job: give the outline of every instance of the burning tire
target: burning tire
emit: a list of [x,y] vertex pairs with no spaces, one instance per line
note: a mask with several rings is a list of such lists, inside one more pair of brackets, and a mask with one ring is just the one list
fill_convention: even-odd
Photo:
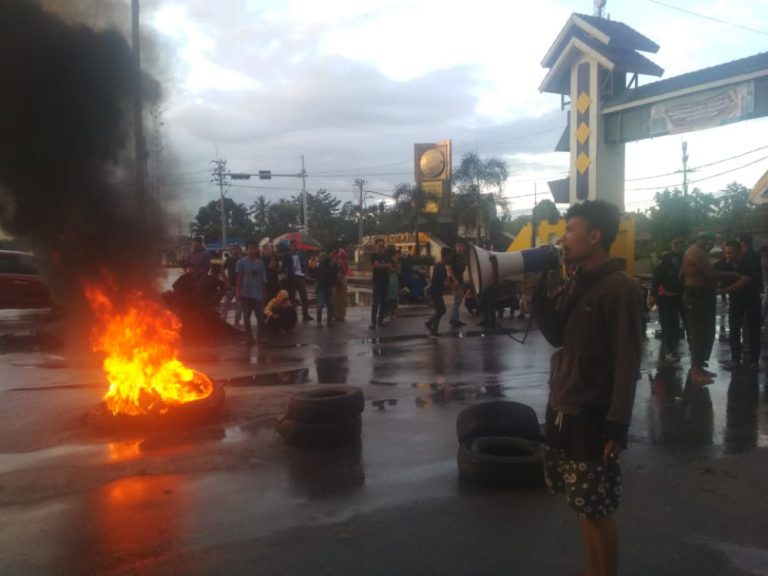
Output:
[[457,458],[460,478],[475,483],[498,488],[529,488],[544,486],[543,453],[542,444],[520,438],[504,437],[485,437],[462,443],[459,448]]
[[104,402],[100,404],[86,416],[86,423],[96,429],[107,431],[140,431],[191,426],[207,423],[218,417],[224,408],[225,392],[223,387],[214,381],[211,394],[204,398],[175,406],[162,414],[129,415],[123,414],[113,415]]
[[456,424],[457,438],[460,444],[472,441],[478,438],[497,437],[509,437],[525,439],[531,441],[538,442],[542,440],[541,429],[535,411],[528,405],[512,401],[495,401],[476,404],[465,409],[458,415]]
[[354,418],[360,415],[364,409],[364,401],[362,391],[358,388],[347,386],[325,386],[319,388],[298,393],[289,398],[286,418],[301,421],[334,421]]
[[360,415],[351,418],[335,420],[297,420],[286,417],[276,421],[276,430],[283,438],[287,444],[291,445],[309,447],[325,447],[349,444],[359,439],[363,427]]

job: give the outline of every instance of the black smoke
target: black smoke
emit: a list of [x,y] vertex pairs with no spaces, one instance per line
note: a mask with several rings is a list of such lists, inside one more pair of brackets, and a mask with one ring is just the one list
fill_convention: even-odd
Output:
[[[0,66],[3,76],[0,93],[0,228],[33,249],[43,261],[60,301],[77,300],[81,292],[81,279],[96,279],[104,269],[114,273],[119,284],[135,287],[150,286],[155,252],[161,233],[159,209],[148,196],[144,219],[136,195],[133,149],[132,98],[136,77],[131,49],[125,37],[115,30],[95,31],[84,25],[65,22],[32,0],[0,0]],[[143,94],[148,104],[159,95],[158,83],[142,73]]]

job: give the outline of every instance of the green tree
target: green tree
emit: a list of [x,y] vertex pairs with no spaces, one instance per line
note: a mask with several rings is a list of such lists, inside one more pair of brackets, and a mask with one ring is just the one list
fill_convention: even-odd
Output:
[[309,221],[309,231],[311,236],[317,240],[325,247],[330,247],[343,240],[355,237],[356,229],[354,222],[341,217],[341,201],[326,190],[320,188],[316,193],[307,195],[307,206]]
[[664,250],[673,236],[688,236],[695,232],[711,228],[717,205],[715,198],[711,194],[703,193],[696,188],[686,196],[678,189],[671,190],[667,189],[655,195],[656,205],[651,207],[647,213],[649,220],[649,231],[653,239],[653,249],[658,252]]
[[[476,153],[470,152],[463,155],[460,164],[453,174],[453,182],[455,187],[454,198],[454,214],[458,221],[463,221],[466,229],[475,231],[475,238],[487,240],[490,221],[495,218],[497,205],[505,206],[502,194],[504,184],[507,180],[509,171],[507,163],[503,160],[496,158],[484,160]],[[484,194],[491,197],[491,202],[483,198]]]
[[271,203],[262,195],[260,195],[251,206],[250,213],[254,221],[256,234],[260,237],[267,235],[270,218],[270,213]]
[[[194,220],[190,224],[190,229],[193,234],[202,236],[208,241],[221,241],[221,205],[219,200],[215,200],[200,208]],[[227,227],[227,239],[236,238],[244,239],[253,237],[255,232],[253,221],[249,217],[248,210],[245,205],[236,203],[231,198],[224,198],[224,205]]]
[[723,234],[733,236],[742,231],[747,232],[759,226],[755,218],[757,212],[754,206],[749,203],[749,189],[745,186],[736,182],[727,185],[717,200],[716,216],[718,220],[716,229]]
[[402,221],[414,229],[415,237],[415,245],[416,255],[420,254],[420,247],[419,234],[423,223],[435,220],[433,214],[423,212],[430,203],[439,201],[439,199],[435,194],[425,191],[419,184],[413,185],[405,183],[401,183],[395,187],[394,195],[395,203],[395,211],[402,216]]
[[533,210],[533,217],[537,223],[545,221],[554,224],[561,218],[561,215],[555,204],[552,200],[546,199],[537,203]]
[[284,199],[284,198],[270,204],[267,231],[266,235],[273,238],[287,232],[299,230],[301,215],[301,205],[292,200]]

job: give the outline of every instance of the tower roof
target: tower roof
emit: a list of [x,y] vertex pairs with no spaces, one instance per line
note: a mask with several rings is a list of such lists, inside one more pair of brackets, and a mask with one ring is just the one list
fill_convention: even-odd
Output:
[[570,17],[542,61],[542,65],[550,70],[540,88],[541,91],[563,94],[568,92],[571,60],[585,54],[590,54],[605,68],[614,71],[660,76],[664,72],[661,68],[639,52],[657,52],[659,48],[657,44],[635,30],[623,23],[581,14],[574,13]]

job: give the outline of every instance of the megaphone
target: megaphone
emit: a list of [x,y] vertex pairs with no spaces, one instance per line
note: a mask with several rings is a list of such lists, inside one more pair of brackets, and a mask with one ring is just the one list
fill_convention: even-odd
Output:
[[543,271],[549,269],[557,269],[560,265],[560,249],[554,246],[548,245],[512,252],[493,252],[482,249],[475,245],[470,245],[468,264],[469,276],[476,294],[479,294],[502,279],[509,278],[515,280],[522,280],[524,274]]

